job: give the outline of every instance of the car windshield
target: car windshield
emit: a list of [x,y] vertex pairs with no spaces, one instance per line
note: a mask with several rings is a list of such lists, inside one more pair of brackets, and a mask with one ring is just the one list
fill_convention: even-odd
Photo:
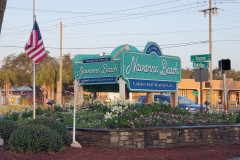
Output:
[[179,97],[179,104],[193,105],[195,104],[195,103],[185,97],[181,97],[183,96]]

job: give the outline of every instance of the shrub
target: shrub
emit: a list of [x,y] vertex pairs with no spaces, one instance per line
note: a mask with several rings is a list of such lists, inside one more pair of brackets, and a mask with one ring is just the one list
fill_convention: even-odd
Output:
[[54,105],[54,112],[63,112],[63,108],[59,105]]
[[59,122],[53,119],[37,118],[39,119],[32,120],[28,122],[28,124],[33,125],[42,125],[48,127],[52,129],[61,135],[63,140],[64,144],[70,144],[70,139],[68,133],[68,132],[65,126]]
[[33,116],[33,111],[24,111],[23,113],[22,111],[21,118],[25,119],[34,117]]
[[18,120],[20,116],[20,112],[16,110],[12,110],[8,112],[7,112],[3,118],[6,120],[10,120],[17,121]]
[[63,141],[61,136],[55,131],[47,127],[46,127],[39,125],[27,125],[29,126],[24,126],[20,127],[13,132],[9,140],[9,144],[11,151],[16,152],[24,153],[29,152],[29,153],[48,152],[60,152],[63,148]]
[[16,122],[9,120],[0,120],[0,134],[5,143],[8,143],[8,141],[13,131],[17,128],[18,128],[18,124]]

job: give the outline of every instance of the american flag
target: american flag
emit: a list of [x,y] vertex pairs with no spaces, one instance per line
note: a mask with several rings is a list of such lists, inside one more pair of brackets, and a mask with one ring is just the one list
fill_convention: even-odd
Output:
[[46,52],[42,39],[40,32],[39,27],[36,21],[35,21],[32,32],[31,33],[30,37],[28,41],[25,46],[25,50],[28,56],[36,63],[38,63],[38,62],[46,57]]

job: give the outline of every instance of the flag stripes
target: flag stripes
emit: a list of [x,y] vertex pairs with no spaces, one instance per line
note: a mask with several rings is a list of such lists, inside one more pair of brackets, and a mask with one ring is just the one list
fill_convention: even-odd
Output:
[[36,63],[37,63],[46,57],[46,52],[42,39],[38,25],[36,21],[35,22],[35,23],[29,39],[25,46],[25,50],[28,56]]

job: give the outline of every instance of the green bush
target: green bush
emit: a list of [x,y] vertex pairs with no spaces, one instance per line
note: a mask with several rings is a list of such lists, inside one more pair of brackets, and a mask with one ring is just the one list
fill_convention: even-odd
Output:
[[17,121],[20,117],[20,112],[16,110],[12,110],[8,112],[7,112],[3,118],[6,120],[10,120]]
[[24,111],[23,113],[22,111],[21,117],[22,119],[26,119],[34,117],[33,116],[33,111]]
[[0,120],[0,134],[5,143],[8,143],[8,141],[13,131],[17,128],[18,128],[18,124],[16,122],[9,120]]
[[63,148],[63,141],[61,136],[55,131],[47,127],[46,127],[39,125],[27,125],[29,126],[24,126],[20,127],[13,132],[9,140],[9,146],[11,150],[11,151],[16,152],[24,153],[28,152],[29,153],[48,152],[60,152]]
[[70,139],[68,133],[68,132],[65,126],[59,122],[53,119],[37,118],[39,119],[32,120],[28,122],[28,124],[33,125],[42,125],[50,128],[51,129],[52,129],[61,135],[64,142],[64,144],[69,145],[70,143]]
[[59,105],[54,105],[54,112],[63,112],[63,108]]

